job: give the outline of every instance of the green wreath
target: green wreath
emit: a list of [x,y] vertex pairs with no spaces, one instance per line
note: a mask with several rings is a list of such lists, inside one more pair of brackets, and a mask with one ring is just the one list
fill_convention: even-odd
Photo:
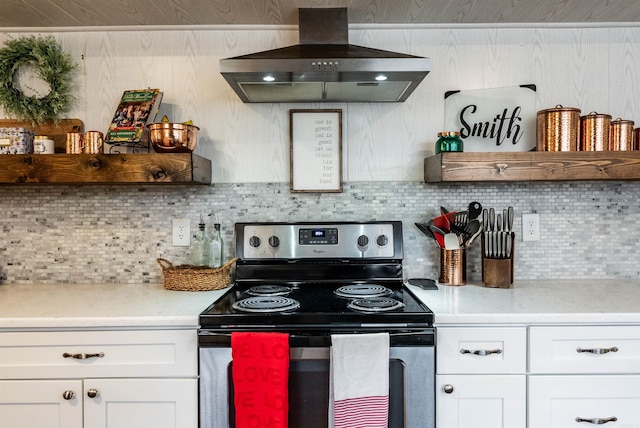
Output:
[[[78,67],[72,60],[71,56],[63,51],[52,36],[41,38],[31,36],[5,41],[5,47],[0,49],[0,104],[8,115],[17,116],[14,118],[40,123],[50,120],[58,122],[62,114],[67,112],[74,97],[70,94],[71,84],[71,73]],[[40,99],[36,95],[28,96],[18,89],[15,83],[15,74],[22,66],[29,64],[34,66],[36,75],[50,86],[50,92]]]

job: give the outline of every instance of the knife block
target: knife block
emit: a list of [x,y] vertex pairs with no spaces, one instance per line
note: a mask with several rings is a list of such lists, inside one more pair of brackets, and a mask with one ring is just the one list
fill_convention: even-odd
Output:
[[[512,232],[510,239],[511,239],[511,251],[508,258],[493,258],[485,257],[484,250],[482,256],[482,279],[484,287],[499,288],[510,288],[514,280],[514,248],[515,240]],[[485,249],[484,235],[482,238],[482,248]]]

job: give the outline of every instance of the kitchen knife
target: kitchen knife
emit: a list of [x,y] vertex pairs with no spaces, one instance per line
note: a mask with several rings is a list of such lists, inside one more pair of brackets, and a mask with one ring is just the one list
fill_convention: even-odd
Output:
[[507,212],[507,218],[508,216],[507,223],[507,228],[508,232],[513,232],[514,210],[512,206],[509,206]]

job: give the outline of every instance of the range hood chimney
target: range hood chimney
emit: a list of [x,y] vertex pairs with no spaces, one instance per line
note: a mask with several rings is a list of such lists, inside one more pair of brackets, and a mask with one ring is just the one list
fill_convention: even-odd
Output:
[[292,46],[220,60],[220,72],[244,103],[355,102],[401,102],[406,100],[428,73],[430,69],[430,59],[421,57],[352,45],[348,43],[348,20],[346,8],[299,8],[299,28],[300,44]]

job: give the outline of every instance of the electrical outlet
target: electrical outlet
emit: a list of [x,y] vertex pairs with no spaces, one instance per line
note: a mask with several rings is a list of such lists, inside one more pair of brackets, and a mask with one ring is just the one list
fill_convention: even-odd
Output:
[[173,219],[173,246],[190,246],[190,219]]
[[540,218],[539,214],[522,214],[522,241],[540,241]]

